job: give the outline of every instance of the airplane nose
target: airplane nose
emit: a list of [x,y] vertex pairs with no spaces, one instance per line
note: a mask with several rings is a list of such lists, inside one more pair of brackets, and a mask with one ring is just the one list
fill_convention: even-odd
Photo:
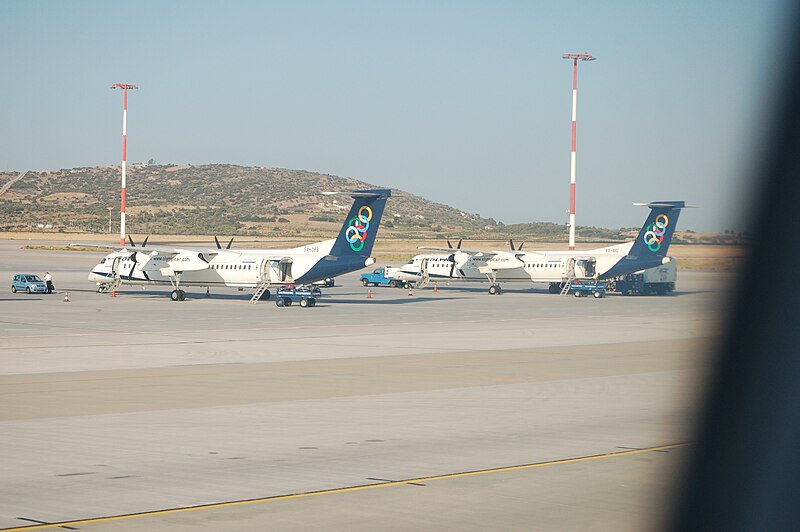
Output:
[[88,281],[93,282],[97,282],[101,281],[101,276],[98,275],[93,271],[89,273],[88,277]]

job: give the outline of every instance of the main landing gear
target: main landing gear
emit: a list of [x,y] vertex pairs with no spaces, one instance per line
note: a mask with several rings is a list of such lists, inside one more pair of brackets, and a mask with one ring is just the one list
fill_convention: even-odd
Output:
[[174,277],[170,277],[171,284],[173,285],[174,289],[171,293],[170,297],[171,301],[185,301],[186,295],[184,291],[180,289],[180,281],[182,272],[175,272]]
[[172,301],[184,301],[186,297],[186,295],[184,291],[179,289],[174,289],[171,293],[170,297]]

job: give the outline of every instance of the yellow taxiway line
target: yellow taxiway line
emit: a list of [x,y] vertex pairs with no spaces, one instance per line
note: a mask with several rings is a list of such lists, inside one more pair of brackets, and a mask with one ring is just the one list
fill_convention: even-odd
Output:
[[60,522],[28,525],[26,526],[0,529],[5,532],[39,530],[63,527],[70,527],[136,518],[166,515],[201,510],[232,507],[244,505],[335,494],[407,484],[421,484],[427,482],[488,474],[523,470],[558,465],[634,455],[643,453],[665,451],[691,445],[687,442],[651,447],[549,461],[440,475],[393,481],[386,481],[378,483],[292,494],[207,504],[187,507],[164,509],[112,516],[99,517]]

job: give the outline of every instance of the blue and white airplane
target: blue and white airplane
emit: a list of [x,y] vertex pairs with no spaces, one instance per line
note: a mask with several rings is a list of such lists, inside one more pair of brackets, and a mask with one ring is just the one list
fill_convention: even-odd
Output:
[[219,247],[206,249],[169,248],[138,246],[102,246],[87,244],[72,244],[76,246],[115,249],[91,269],[88,279],[100,286],[99,292],[114,289],[121,284],[134,285],[172,285],[171,299],[175,302],[186,299],[182,286],[216,287],[221,286],[255,289],[253,300],[270,298],[269,285],[287,283],[306,284],[358,270],[374,263],[371,254],[387,199],[392,195],[389,189],[342,192],[354,198],[353,204],[336,238],[289,249],[223,249]]
[[396,279],[409,282],[458,281],[490,282],[489,294],[501,293],[500,283],[511,282],[549,283],[550,293],[559,293],[571,278],[590,278],[605,280],[651,268],[670,262],[667,253],[681,210],[687,207],[683,201],[662,201],[636,205],[650,207],[650,212],[636,239],[628,242],[591,250],[575,251],[523,251],[519,248],[510,250],[466,251],[456,248],[423,248],[447,253],[419,254],[392,274]]

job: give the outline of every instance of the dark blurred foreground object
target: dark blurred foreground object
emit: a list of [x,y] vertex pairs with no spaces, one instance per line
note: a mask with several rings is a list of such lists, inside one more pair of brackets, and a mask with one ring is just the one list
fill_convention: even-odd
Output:
[[800,265],[800,243],[792,235],[800,225],[800,64],[800,8],[787,2],[790,11],[786,27],[791,33],[778,59],[785,69],[781,74],[768,136],[763,144],[761,164],[753,174],[762,187],[754,203],[754,246],[741,275],[743,279],[762,279],[761,288],[740,282],[716,358],[716,363],[702,408],[695,446],[677,490],[674,507],[665,522],[667,530],[764,531],[800,531],[800,290],[777,289],[772,283],[782,271],[792,277]]

